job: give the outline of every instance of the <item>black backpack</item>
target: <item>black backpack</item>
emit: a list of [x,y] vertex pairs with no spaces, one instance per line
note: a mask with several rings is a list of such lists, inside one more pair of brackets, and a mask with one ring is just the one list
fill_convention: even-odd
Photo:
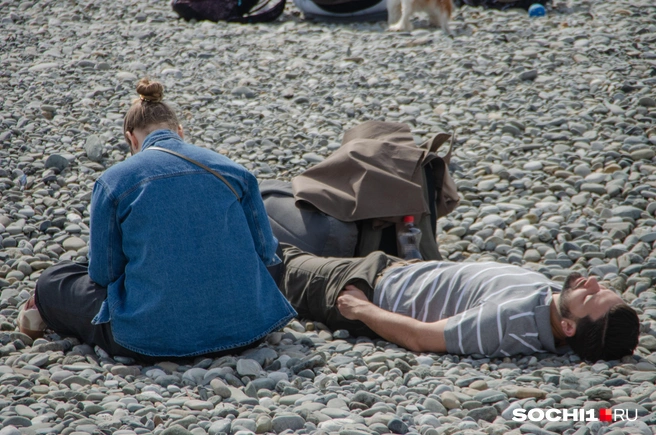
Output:
[[172,9],[182,18],[186,20],[196,19],[197,21],[206,20],[215,22],[222,21],[245,23],[249,23],[268,22],[273,21],[281,15],[285,6],[285,0],[172,0]]

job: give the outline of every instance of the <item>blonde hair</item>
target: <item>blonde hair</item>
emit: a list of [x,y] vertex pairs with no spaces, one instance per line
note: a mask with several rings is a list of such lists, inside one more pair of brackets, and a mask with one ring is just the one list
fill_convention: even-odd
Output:
[[177,130],[179,123],[177,116],[170,106],[162,101],[163,100],[164,88],[162,84],[156,81],[152,81],[147,78],[142,78],[136,86],[136,90],[140,97],[135,100],[125,116],[123,128],[124,134],[127,132],[132,132],[136,129],[147,130],[151,127],[160,126],[163,124],[173,131]]

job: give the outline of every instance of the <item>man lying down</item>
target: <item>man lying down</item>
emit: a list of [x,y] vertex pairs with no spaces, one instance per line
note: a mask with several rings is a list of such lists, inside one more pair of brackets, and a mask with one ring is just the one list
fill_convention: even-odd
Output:
[[633,353],[638,343],[640,325],[637,313],[613,291],[600,285],[595,278],[585,278],[573,272],[561,286],[539,273],[513,265],[491,262],[456,263],[447,261],[406,262],[377,251],[363,258],[323,258],[305,253],[292,246],[282,244],[284,269],[279,282],[280,288],[296,310],[299,317],[322,322],[333,330],[346,329],[353,335],[377,336],[416,352],[443,352],[468,355],[475,354],[496,357],[547,352],[557,352],[567,345],[584,360],[590,361],[618,359]]

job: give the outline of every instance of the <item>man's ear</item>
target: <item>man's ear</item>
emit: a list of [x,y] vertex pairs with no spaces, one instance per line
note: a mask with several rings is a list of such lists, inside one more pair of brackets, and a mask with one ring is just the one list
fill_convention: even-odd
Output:
[[184,133],[182,125],[178,125],[178,126],[177,132],[179,136],[183,141],[184,139]]
[[575,335],[576,331],[576,323],[573,319],[562,318],[560,323],[562,331],[566,337],[571,337]]

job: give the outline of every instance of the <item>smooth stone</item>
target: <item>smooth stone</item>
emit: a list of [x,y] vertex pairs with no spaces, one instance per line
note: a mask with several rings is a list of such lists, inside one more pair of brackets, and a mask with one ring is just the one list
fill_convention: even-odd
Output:
[[198,411],[206,409],[206,410],[210,410],[214,408],[214,405],[210,402],[202,400],[197,400],[193,399],[185,402],[184,401],[184,406],[185,406],[193,410],[198,410]]
[[252,359],[241,359],[237,361],[236,368],[237,373],[242,376],[258,376],[262,372],[262,368],[258,362]]
[[21,428],[33,426],[32,425],[31,419],[25,417],[19,416],[12,416],[3,420],[2,423],[3,427],[13,426],[17,428]]
[[539,171],[543,169],[543,165],[542,162],[536,161],[532,161],[524,164],[523,167],[524,170],[533,171]]
[[0,435],[21,435],[22,433],[21,431],[16,428],[16,426],[10,425],[6,425],[1,429],[0,430]]
[[492,422],[498,415],[497,409],[493,406],[484,406],[482,407],[473,409],[468,412],[467,416],[472,418],[476,421],[480,420],[484,420],[490,422]]
[[461,404],[461,401],[451,392],[448,392],[448,391],[441,394],[440,398],[444,407],[450,410],[452,409],[456,409],[460,408]]
[[489,404],[498,402],[503,400],[507,400],[507,395],[501,392],[493,390],[486,390],[476,394],[473,398],[474,400],[482,402],[484,404]]
[[231,420],[227,419],[221,419],[223,420],[214,421],[207,430],[209,435],[218,435],[224,433],[231,433]]
[[47,63],[43,63],[37,64],[28,68],[28,71],[33,72],[40,72],[56,68],[60,67],[59,66],[59,64],[55,62],[45,62]]
[[46,159],[45,166],[46,169],[51,168],[57,169],[60,172],[64,171],[69,165],[69,161],[64,157],[60,155],[56,154],[52,154]]
[[445,415],[447,414],[447,411],[445,407],[441,403],[436,400],[429,397],[424,400],[423,405],[426,409],[433,413]]
[[231,396],[231,391],[229,387],[219,378],[215,378],[210,381],[210,386],[214,392],[216,394],[220,396],[225,399]]
[[597,386],[587,389],[584,394],[590,399],[593,400],[599,399],[597,400],[608,400],[613,397],[613,393],[612,389],[606,387],[600,386]]
[[538,73],[537,70],[534,69],[521,72],[518,76],[520,80],[534,80],[538,77]]
[[634,219],[639,219],[642,213],[642,210],[636,207],[630,206],[619,206],[612,209],[613,216],[624,217],[628,217]]
[[652,97],[648,96],[643,96],[645,97],[641,97],[638,101],[638,105],[645,107],[656,107],[656,99]]
[[69,237],[62,243],[62,247],[66,250],[72,250],[77,251],[87,246],[87,243],[83,240],[77,237]]
[[122,81],[130,81],[135,82],[139,79],[138,78],[135,74],[128,72],[122,71],[117,73],[115,77],[119,80]]
[[586,192],[595,193],[601,195],[606,193],[606,189],[603,185],[596,183],[583,183],[580,188],[581,191]]
[[655,155],[656,157],[656,153],[654,150],[650,149],[645,149],[637,150],[630,153],[633,160],[651,160]]
[[409,429],[406,423],[401,420],[397,418],[393,418],[388,422],[387,426],[390,431],[395,434],[405,434],[409,432]]
[[302,155],[303,159],[310,163],[318,163],[322,162],[325,158],[315,153],[306,153]]
[[100,162],[103,157],[103,151],[104,149],[103,144],[100,139],[97,135],[90,135],[87,139],[85,143],[84,148],[88,158],[92,161],[96,162]]
[[254,91],[247,87],[244,86],[240,86],[233,89],[232,88],[231,94],[236,96],[248,98],[255,98],[257,95]]
[[301,416],[294,414],[279,414],[272,418],[272,427],[275,432],[279,433],[288,430],[296,431],[304,427],[305,421]]
[[73,384],[77,384],[83,386],[89,385],[92,383],[87,379],[78,375],[74,375],[66,378],[59,382],[70,387]]
[[161,435],[193,435],[192,433],[180,425],[175,424],[165,429],[161,432]]
[[51,381],[58,383],[59,383],[65,379],[74,375],[74,373],[70,371],[66,370],[59,370],[55,372],[50,376]]
[[135,377],[140,375],[141,371],[138,367],[134,366],[128,366],[118,365],[111,368],[110,371],[113,375],[124,377],[131,376]]
[[638,372],[634,373],[629,376],[629,380],[632,382],[639,382],[637,383],[646,382],[652,383],[656,382],[656,373],[650,372]]

